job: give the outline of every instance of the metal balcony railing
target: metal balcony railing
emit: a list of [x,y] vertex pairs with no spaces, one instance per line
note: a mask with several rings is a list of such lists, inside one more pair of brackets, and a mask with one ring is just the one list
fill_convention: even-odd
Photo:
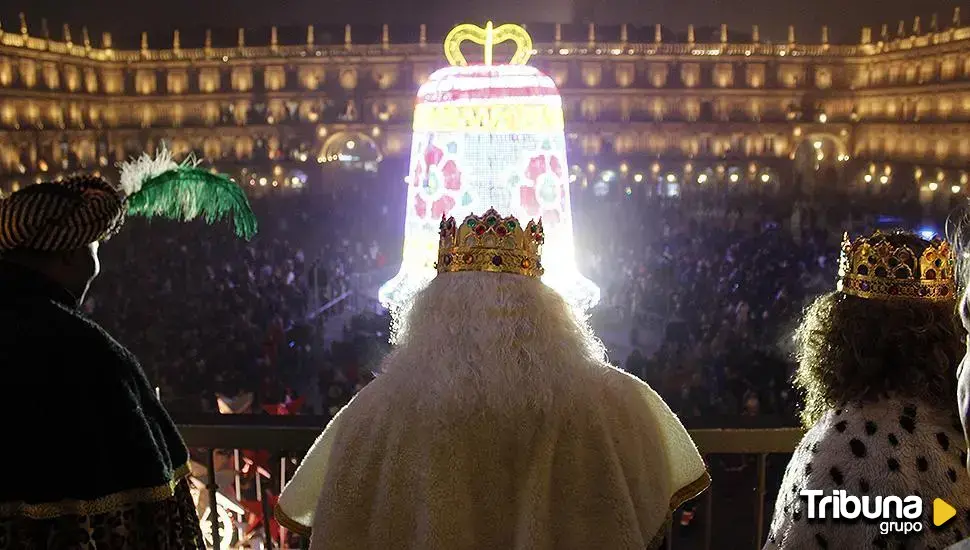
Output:
[[[266,450],[278,461],[272,477],[280,490],[294,470],[292,458],[302,457],[326,424],[328,418],[302,416],[278,417],[231,415],[178,423],[188,447],[203,452],[209,475],[205,488],[208,494],[208,521],[203,526],[212,548],[226,548],[216,507],[219,489],[214,473],[216,450],[233,451],[236,458],[236,486],[239,486],[239,450]],[[755,501],[755,536],[749,541],[733,539],[727,547],[721,532],[716,548],[761,548],[766,532],[766,496],[769,492],[767,477],[769,455],[792,453],[804,432],[799,428],[779,428],[774,429],[704,429],[690,430],[691,435],[701,451],[710,462],[712,455],[754,458],[756,482],[754,487]],[[703,524],[701,533],[695,533],[689,545],[682,546],[675,536],[673,525],[668,530],[667,549],[694,548],[712,549],[713,525],[715,516],[714,495],[719,486],[717,473],[712,473],[715,482],[699,499],[698,516]],[[263,522],[267,547],[272,548],[277,543],[271,540],[269,522]],[[270,512],[268,504],[263,504],[265,518]],[[286,548],[286,532],[279,538]],[[306,547],[309,541],[301,541],[301,547]],[[259,488],[260,496],[266,489]]]

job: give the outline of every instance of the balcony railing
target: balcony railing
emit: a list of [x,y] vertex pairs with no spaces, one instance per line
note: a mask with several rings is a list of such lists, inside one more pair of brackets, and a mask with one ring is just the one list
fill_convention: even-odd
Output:
[[[303,456],[327,422],[327,418],[306,416],[278,417],[233,415],[180,421],[179,427],[188,447],[204,451],[209,472],[207,488],[210,521],[204,526],[214,548],[223,548],[216,505],[219,488],[211,472],[215,471],[215,450],[234,450],[237,462],[236,486],[239,486],[238,459],[240,449],[269,451],[279,462],[272,477],[280,490],[294,470],[292,459]],[[768,462],[770,455],[791,454],[804,433],[800,428],[777,428],[773,429],[703,429],[689,430],[706,460],[718,455],[732,457],[738,461],[748,461],[754,456],[755,479],[741,483],[751,486],[755,495],[754,510],[754,535],[750,541],[730,541],[732,548],[761,548],[766,532],[766,496],[769,492],[768,479]],[[700,533],[693,532],[690,540],[684,541],[674,536],[674,525],[668,529],[667,549],[696,548],[711,549],[714,532],[715,505],[714,494],[719,489],[718,476],[715,471],[713,486],[700,497],[702,503],[697,509],[702,528]],[[266,546],[272,548],[268,521],[264,523]],[[724,535],[719,533],[718,548],[724,548]],[[264,504],[264,514],[268,514],[269,506]],[[301,541],[304,548],[309,541]]]

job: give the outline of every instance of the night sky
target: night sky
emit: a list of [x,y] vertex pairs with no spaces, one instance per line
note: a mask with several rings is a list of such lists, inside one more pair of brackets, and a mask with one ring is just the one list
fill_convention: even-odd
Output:
[[[696,26],[715,26],[723,23],[747,32],[753,23],[760,25],[763,40],[785,41],[788,24],[794,24],[799,42],[818,42],[822,24],[829,24],[832,42],[856,42],[862,25],[873,25],[875,35],[882,23],[888,23],[894,33],[899,19],[905,19],[909,30],[914,16],[922,15],[924,29],[928,28],[931,13],[938,12],[941,25],[949,23],[956,3],[945,0],[566,0],[538,0],[528,5],[522,0],[357,0],[340,2],[299,0],[242,0],[226,1],[204,0],[0,0],[0,20],[7,31],[17,29],[17,12],[26,11],[34,35],[39,33],[41,17],[48,18],[52,36],[59,39],[63,23],[71,23],[78,35],[81,25],[87,25],[95,38],[104,30],[117,34],[151,31],[160,35],[175,28],[186,29],[212,27],[259,27],[296,25],[390,24],[392,36],[395,25],[416,25],[423,23],[446,25],[461,21],[477,22],[491,19],[497,22],[569,22],[584,14],[603,24],[661,24],[679,31],[692,22]],[[964,13],[964,23],[970,23],[970,13]],[[969,5],[963,7],[963,12],[970,12]],[[169,44],[151,44],[160,48]]]

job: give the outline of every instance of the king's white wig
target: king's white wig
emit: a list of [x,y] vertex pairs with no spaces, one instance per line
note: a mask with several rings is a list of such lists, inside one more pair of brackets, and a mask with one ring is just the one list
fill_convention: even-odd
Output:
[[554,401],[558,388],[564,387],[571,372],[579,370],[606,372],[609,368],[603,343],[596,338],[588,323],[575,312],[560,295],[537,279],[521,275],[474,272],[440,274],[408,303],[395,311],[392,338],[395,347],[382,363],[381,371],[399,383],[408,385],[437,406],[478,409],[473,402],[492,408],[518,408],[524,399],[543,410]]

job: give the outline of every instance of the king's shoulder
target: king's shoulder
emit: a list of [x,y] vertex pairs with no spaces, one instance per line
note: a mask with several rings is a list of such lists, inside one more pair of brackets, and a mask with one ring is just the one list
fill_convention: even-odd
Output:
[[81,313],[54,301],[47,301],[27,304],[8,304],[0,310],[0,348],[10,361],[20,357],[32,359],[31,363],[39,366],[51,360],[67,361],[74,360],[88,364],[96,362],[105,363],[138,364],[133,355],[94,320]]

